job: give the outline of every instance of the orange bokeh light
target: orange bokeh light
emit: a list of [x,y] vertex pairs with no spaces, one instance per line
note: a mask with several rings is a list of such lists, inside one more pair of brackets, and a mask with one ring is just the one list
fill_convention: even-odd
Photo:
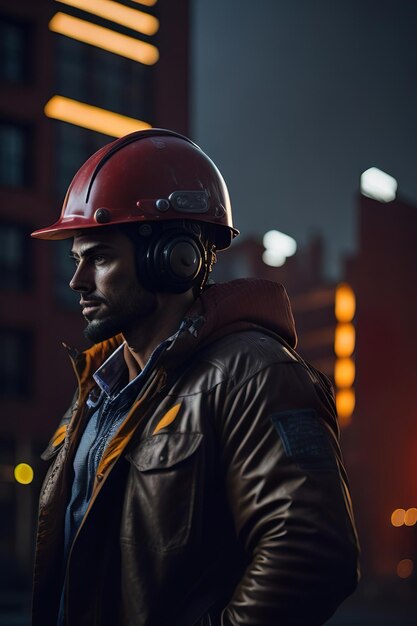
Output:
[[354,410],[355,406],[355,392],[351,389],[343,389],[336,392],[336,403],[337,413],[340,420],[345,423],[351,416]]
[[335,297],[335,313],[336,319],[340,322],[351,322],[355,314],[356,306],[356,301],[354,293],[351,287],[346,283],[342,283],[336,288]]
[[61,96],[55,95],[46,104],[44,110],[46,116],[55,119],[69,123],[115,137],[130,133],[136,131],[150,128],[149,124],[141,120],[137,120],[84,103],[80,102]]
[[336,359],[334,369],[334,380],[337,387],[341,388],[353,386],[352,385],[355,379],[355,364],[351,358],[343,358],[341,359]]
[[334,347],[334,351],[337,357],[350,357],[354,351],[355,345],[355,330],[354,326],[350,323],[341,323],[336,326],[335,333]]
[[416,524],[417,522],[417,508],[414,507],[409,509],[405,512],[404,520],[404,524],[407,526],[412,526]]
[[395,510],[394,510],[391,516],[391,524],[396,527],[400,527],[400,526],[404,525],[406,512],[404,509],[400,508]]
[[410,577],[413,572],[414,568],[414,564],[412,560],[410,559],[404,559],[400,560],[397,566],[397,574],[399,577],[404,579]]
[[113,22],[146,35],[151,36],[155,34],[159,27],[159,22],[157,18],[147,13],[134,8],[130,8],[112,0],[55,0],[62,4],[65,4],[80,10],[84,11]]
[[73,16],[58,11],[52,18],[49,23],[49,29],[54,32],[127,58],[146,65],[153,65],[159,60],[159,51],[155,46],[147,42],[140,40]]

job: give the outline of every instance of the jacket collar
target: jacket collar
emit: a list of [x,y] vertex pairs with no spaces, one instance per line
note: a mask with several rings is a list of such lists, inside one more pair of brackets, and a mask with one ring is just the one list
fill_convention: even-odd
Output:
[[[268,334],[276,336],[293,349],[297,343],[294,321],[287,293],[281,284],[259,279],[239,279],[226,283],[212,285],[205,290],[188,311],[174,341],[168,347],[158,360],[167,369],[184,361],[189,354],[225,335],[244,330],[260,329]],[[79,382],[83,387],[91,382],[93,374],[123,341],[123,336],[119,334],[88,349],[81,353],[66,346],[73,363]]]

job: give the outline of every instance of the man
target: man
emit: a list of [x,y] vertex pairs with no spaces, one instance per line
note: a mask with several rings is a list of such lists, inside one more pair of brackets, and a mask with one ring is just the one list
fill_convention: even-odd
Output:
[[73,237],[72,253],[76,267],[70,286],[78,292],[93,347],[81,354],[70,351],[78,381],[78,392],[43,457],[52,461],[41,493],[34,590],[33,626],[279,626],[323,624],[357,584],[357,546],[347,484],[339,450],[333,398],[328,381],[294,352],[295,330],[287,295],[280,285],[257,279],[210,286],[206,283],[218,250],[228,247],[234,235],[228,192],[220,173],[207,156],[188,139],[169,131],[156,129],[131,134],[102,148],[81,167],[68,190],[59,222],[32,235],[46,240]]

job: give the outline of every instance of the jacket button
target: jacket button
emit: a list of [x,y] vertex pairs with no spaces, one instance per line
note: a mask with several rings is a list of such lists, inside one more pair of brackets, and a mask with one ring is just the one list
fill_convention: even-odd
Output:
[[97,481],[99,481],[99,482],[103,480],[104,476],[103,474],[98,474],[97,477]]

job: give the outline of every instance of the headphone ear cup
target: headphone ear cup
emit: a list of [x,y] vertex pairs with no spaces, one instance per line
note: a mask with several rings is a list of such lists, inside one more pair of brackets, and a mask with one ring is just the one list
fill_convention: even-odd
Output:
[[144,242],[144,247],[138,251],[137,268],[140,281],[144,288],[154,292],[158,291],[176,293],[184,293],[193,287],[195,283],[202,279],[205,271],[206,257],[206,251],[198,236],[179,230],[169,230],[154,237],[150,237],[148,241]]

